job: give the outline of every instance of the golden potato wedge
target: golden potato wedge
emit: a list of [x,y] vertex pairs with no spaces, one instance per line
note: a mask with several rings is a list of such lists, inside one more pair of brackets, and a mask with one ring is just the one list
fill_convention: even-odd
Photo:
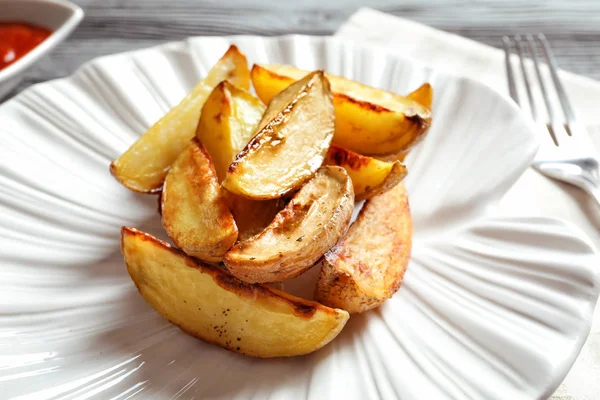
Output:
[[433,99],[433,89],[429,83],[425,83],[411,93],[407,95],[407,99],[408,98],[417,102],[428,109],[431,110]]
[[238,236],[238,231],[232,215],[221,192],[216,173],[208,153],[195,137],[175,162],[166,177],[161,197],[161,205],[163,225],[174,243],[186,253],[205,261],[214,262],[220,261],[227,250],[233,246]]
[[133,228],[123,227],[121,246],[128,272],[143,297],[157,312],[189,334],[232,351],[252,356],[265,358],[301,355],[315,351],[333,340],[341,331],[349,317],[346,311],[329,308],[315,302],[304,300],[265,286],[248,284],[238,280],[219,268],[196,261],[166,243]]
[[321,268],[314,299],[327,306],[341,308],[353,313],[358,313],[377,307],[390,297],[399,289],[409,260],[412,243],[412,222],[407,195],[404,185],[400,183],[390,190],[367,201],[346,235],[340,242],[324,255],[318,264]]
[[324,165],[335,165],[343,167],[352,179],[356,200],[367,199],[391,189],[403,180],[407,173],[406,167],[398,161],[392,162],[386,162],[370,157],[361,155],[350,150],[335,145],[331,145],[325,158]]
[[[403,96],[377,89],[337,76],[327,74],[333,92],[336,121],[334,143],[359,153],[371,155],[395,153],[408,149],[424,134],[431,122],[431,113],[429,108],[419,101],[427,102],[427,90],[431,91],[431,86],[427,85],[418,89],[416,93]],[[262,101],[267,102],[294,81],[305,76],[309,72],[285,65],[254,65],[251,72],[251,78],[257,94]]]
[[256,236],[237,244],[225,254],[223,261],[233,275],[244,281],[252,283],[261,283],[276,282],[292,278],[299,275],[314,265],[317,260],[338,241],[348,227],[354,206],[354,195],[351,180],[343,168],[335,166],[324,166],[295,195],[283,210],[279,212],[271,224]]
[[238,229],[238,242],[244,241],[259,233],[271,223],[277,214],[284,208],[286,201],[284,198],[260,201],[261,200],[251,200],[228,192],[224,189],[223,192],[227,204],[232,213]]
[[[245,90],[236,87],[227,81],[222,81],[211,93],[203,107],[197,130],[196,136],[204,146],[210,155],[216,170],[220,182],[224,179],[229,166],[239,152],[243,149],[253,136],[266,108],[264,104]],[[284,206],[284,202],[280,199],[260,201],[247,199],[224,190],[225,200],[232,213],[239,231],[238,240],[242,241],[260,232],[272,221],[275,216]]]
[[219,61],[212,67],[207,76],[194,87],[181,102],[160,119],[125,152],[116,160],[111,163],[110,170],[114,177],[125,186],[134,191],[145,193],[155,193],[159,191],[169,169],[178,156],[188,145],[190,140],[194,137],[202,106],[214,87],[224,80],[229,80],[236,85],[245,89],[249,89],[249,73],[246,58],[235,46],[231,46]]
[[236,156],[248,143],[253,136],[266,108],[262,102],[243,89],[239,89],[227,81],[223,81],[214,89],[204,104],[196,132],[196,136],[210,154],[220,182],[225,178],[229,166]]
[[[406,96],[413,100],[418,102],[424,106],[430,109],[432,104],[433,96],[433,90],[429,83],[425,83],[417,89]],[[378,159],[384,161],[396,161],[403,162],[406,157],[412,148],[422,140],[425,135],[421,135],[417,140],[413,141],[409,147],[398,152],[391,153],[378,155],[374,156]]]
[[253,199],[269,199],[278,198],[297,188],[310,178],[321,165],[333,137],[334,125],[334,117],[332,99],[329,84],[322,71],[315,71],[290,86],[272,99],[258,127],[258,132],[239,154],[230,166],[225,179],[222,184],[230,192]]

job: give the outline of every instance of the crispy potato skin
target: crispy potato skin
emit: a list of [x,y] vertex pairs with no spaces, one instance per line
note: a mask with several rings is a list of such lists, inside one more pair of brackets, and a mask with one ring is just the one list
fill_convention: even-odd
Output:
[[262,285],[251,285],[238,280],[219,268],[195,260],[150,235],[129,227],[122,227],[121,246],[128,272],[140,293],[157,312],[187,333],[205,341],[235,352],[261,358],[292,356],[310,353],[327,344],[339,334],[348,319],[348,313],[342,310],[332,309],[315,302],[304,300]]
[[407,169],[400,161],[386,162],[370,157],[361,155],[350,150],[335,145],[331,145],[324,161],[324,165],[335,165],[343,167],[352,179],[356,200],[368,199],[385,192],[389,190],[402,181],[407,174]]
[[261,119],[266,108],[262,102],[246,91],[236,87],[227,81],[223,81],[216,86],[204,104],[196,132],[196,136],[210,154],[220,182],[224,180],[231,162],[235,160],[237,154],[244,148],[254,135],[258,124]]
[[[212,92],[204,105],[196,133],[196,137],[204,146],[210,155],[220,182],[225,178],[229,166],[236,156],[247,144],[253,136],[266,108],[262,102],[246,91],[236,87],[227,81],[222,81]],[[239,232],[238,240],[245,240],[263,230],[283,207],[286,203],[281,199],[258,201],[245,198],[222,190],[225,200],[234,218]]]
[[359,313],[377,307],[390,297],[399,289],[409,260],[412,244],[412,223],[407,194],[403,184],[398,184],[392,189],[367,201],[356,220],[341,241],[322,257],[318,265],[321,269],[315,293],[315,299],[325,305],[344,309],[351,313]]
[[236,244],[225,256],[223,260],[229,271],[235,276],[244,281],[253,283],[257,282],[262,283],[276,282],[293,278],[306,271],[328,250],[334,245],[345,232],[349,224],[354,206],[354,194],[351,180],[343,168],[335,166],[327,166],[321,168],[295,195],[287,205],[262,232],[251,238]]
[[[432,105],[433,99],[433,89],[429,83],[425,83],[417,89],[409,94],[407,97],[419,103],[430,110]],[[406,149],[397,152],[385,154],[380,154],[375,156],[378,160],[394,162],[395,161],[403,162],[406,157],[410,151],[425,135],[422,135],[416,140]]]
[[250,79],[246,58],[235,46],[231,46],[223,56],[209,72],[207,76],[194,87],[183,100],[160,119],[145,133],[124,153],[110,165],[111,174],[124,186],[134,191],[142,193],[159,193],[165,177],[172,164],[194,136],[203,104],[215,86],[225,79],[245,89],[249,88]]
[[336,136],[333,141],[338,145],[360,153],[371,155],[386,154],[393,152],[404,151],[420,140],[421,136],[426,132],[430,125],[431,118],[417,113],[413,109],[408,109],[403,113],[397,112],[362,101],[356,101],[348,96],[336,94],[334,98],[334,105],[336,112]]
[[[340,77],[327,74],[333,92],[336,124],[333,142],[340,146],[364,155],[381,155],[406,151],[421,139],[431,123],[431,111],[427,105],[431,103],[432,91],[431,86],[426,84],[407,96],[402,96],[373,88]],[[296,79],[305,76],[308,72],[290,66],[272,65],[255,65],[251,72],[251,78],[258,96],[266,102]]]
[[195,137],[190,143],[187,149],[180,155],[167,175],[161,197],[162,222],[167,232],[177,246],[190,255],[209,262],[219,262],[227,250],[233,246],[238,236],[238,230],[233,217],[222,194],[215,171],[208,153]]
[[270,200],[251,200],[231,193],[225,190],[221,191],[225,195],[225,200],[234,218],[238,229],[238,242],[242,242],[258,234],[262,231],[272,222],[275,217],[285,206],[288,199],[282,198]]
[[256,200],[267,200],[281,197],[298,188],[312,176],[320,166],[332,140],[334,128],[334,114],[330,86],[322,71],[316,71],[289,86],[270,101],[263,117],[258,126],[258,132],[230,165],[222,185],[232,193]]

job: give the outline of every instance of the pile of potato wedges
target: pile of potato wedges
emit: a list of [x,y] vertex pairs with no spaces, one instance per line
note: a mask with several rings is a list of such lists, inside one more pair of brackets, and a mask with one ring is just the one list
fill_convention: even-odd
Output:
[[[145,133],[110,166],[111,173],[124,186],[136,192],[160,194],[161,221],[174,246],[131,227],[123,227],[121,246],[128,272],[141,294],[160,314],[189,334],[233,351],[256,357],[294,356],[312,352],[329,343],[340,333],[351,313],[360,313],[380,305],[399,289],[411,252],[412,224],[407,194],[402,181],[408,172],[402,161],[407,152],[423,137],[431,122],[432,87],[427,83],[405,97],[319,71],[304,71],[288,65],[254,65],[250,71],[245,56],[233,45],[189,94]],[[313,301],[299,298],[267,285],[296,277],[312,267],[320,270]],[[350,225],[355,201],[365,200],[356,220]],[[249,92],[251,83],[258,98]]]

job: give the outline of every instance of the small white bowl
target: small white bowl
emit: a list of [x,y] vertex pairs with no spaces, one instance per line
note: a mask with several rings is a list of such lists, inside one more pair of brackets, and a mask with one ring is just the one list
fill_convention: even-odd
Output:
[[22,79],[27,69],[48,53],[71,33],[83,18],[84,12],[79,6],[64,0],[0,0],[0,22],[24,22],[50,29],[53,33],[45,40],[25,55],[12,64],[0,71],[0,100],[13,89]]

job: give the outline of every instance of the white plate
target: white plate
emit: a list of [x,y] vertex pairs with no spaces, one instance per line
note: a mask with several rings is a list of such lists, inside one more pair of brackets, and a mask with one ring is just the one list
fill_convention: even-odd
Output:
[[[550,394],[566,374],[587,336],[593,309],[600,287],[597,259],[588,240],[577,229],[557,220],[538,218],[501,218],[493,215],[496,202],[528,166],[537,148],[532,126],[509,101],[479,83],[434,71],[376,48],[330,38],[291,36],[280,38],[241,37],[200,38],[94,60],[71,77],[34,86],[0,107],[0,396],[33,399],[228,398],[401,399],[472,398],[499,399],[542,398]],[[400,291],[379,310],[352,317],[340,337],[315,354],[291,359],[256,360],[223,350],[186,335],[157,315],[140,297],[126,273],[119,250],[119,227],[125,224],[160,233],[155,197],[129,193],[108,174],[108,164],[170,107],[176,104],[232,42],[238,44],[252,62],[291,63],[307,69],[319,68],[404,94],[426,80],[435,87],[434,122],[429,134],[407,161],[410,171],[406,184],[409,190],[415,229],[413,256]]]

